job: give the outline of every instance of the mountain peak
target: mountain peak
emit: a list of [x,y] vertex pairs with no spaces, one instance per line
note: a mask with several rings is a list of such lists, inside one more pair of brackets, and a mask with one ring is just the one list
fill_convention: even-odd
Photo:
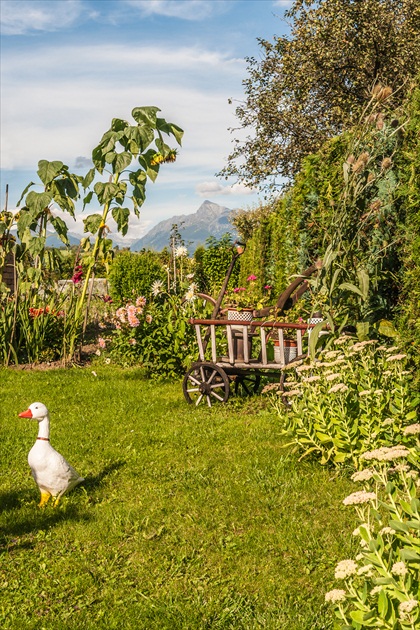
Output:
[[135,251],[147,248],[159,251],[169,246],[169,240],[170,232],[174,223],[178,224],[182,237],[191,255],[199,245],[204,245],[206,240],[212,235],[219,239],[228,232],[235,238],[236,232],[230,222],[230,217],[233,210],[210,201],[211,200],[205,200],[195,213],[187,215],[176,215],[159,223],[155,226],[144,236],[131,245],[130,250]]

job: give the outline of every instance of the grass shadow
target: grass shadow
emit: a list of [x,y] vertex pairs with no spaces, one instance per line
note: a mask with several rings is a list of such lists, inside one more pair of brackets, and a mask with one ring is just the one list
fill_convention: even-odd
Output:
[[20,510],[11,512],[8,522],[0,528],[0,554],[8,551],[12,548],[32,548],[36,542],[36,534],[41,530],[46,531],[63,522],[72,521],[80,522],[90,520],[89,516],[83,508],[75,504],[70,504],[60,505],[56,508],[49,505],[41,509],[35,503],[23,505],[20,496]]
[[114,462],[104,467],[104,468],[101,472],[94,476],[87,476],[84,481],[81,485],[85,488],[86,492],[87,492],[101,488],[104,484],[107,477],[117,470],[121,468],[126,465],[126,461],[122,460],[118,460]]

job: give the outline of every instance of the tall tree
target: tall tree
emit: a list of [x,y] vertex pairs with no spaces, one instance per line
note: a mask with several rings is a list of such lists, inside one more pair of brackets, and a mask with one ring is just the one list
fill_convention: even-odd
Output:
[[297,0],[285,15],[291,22],[291,37],[275,37],[273,42],[259,39],[263,55],[262,60],[248,58],[248,78],[244,80],[246,100],[236,108],[236,113],[241,129],[249,133],[244,141],[234,139],[234,148],[220,176],[235,176],[250,186],[277,187],[280,178],[291,178],[298,172],[303,157],[319,149],[325,140],[352,126],[360,117],[367,99],[374,86],[381,84],[392,88],[394,105],[402,103],[412,79],[420,69],[420,0]]

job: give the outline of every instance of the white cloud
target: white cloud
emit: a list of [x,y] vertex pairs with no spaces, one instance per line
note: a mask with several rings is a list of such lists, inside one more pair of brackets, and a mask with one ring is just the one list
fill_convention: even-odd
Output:
[[126,4],[133,8],[137,8],[143,15],[148,16],[154,14],[169,17],[192,21],[200,21],[210,17],[216,13],[220,13],[226,9],[228,5],[225,1],[221,0],[216,1],[212,0],[124,0]]
[[294,0],[275,0],[274,2],[274,6],[287,7],[292,5]]
[[53,0],[39,0],[36,2],[24,0],[0,0],[1,4],[0,18],[1,22],[1,30],[3,35],[20,35],[35,31],[56,31],[73,25],[79,18],[84,9],[82,0],[60,0],[60,2]]
[[251,195],[256,193],[256,190],[239,183],[231,185],[224,186],[216,181],[212,182],[203,182],[197,185],[195,190],[200,197],[217,196],[228,196],[233,195],[238,196]]
[[[30,55],[17,53],[5,60],[2,69],[2,148],[1,162],[3,169],[34,168],[39,159],[60,159],[73,166],[78,156],[88,156],[114,117],[129,119],[133,107],[152,104],[160,107],[162,116],[186,130],[179,161],[182,168],[211,169],[212,174],[222,168],[224,159],[230,150],[231,137],[228,128],[235,124],[234,109],[227,103],[227,95],[241,90],[243,61],[211,51],[185,48],[167,50],[117,45],[99,46],[91,45],[75,47],[65,46],[53,51],[49,46],[34,50]],[[185,81],[179,82],[179,72],[185,75]],[[175,65],[179,71],[173,72]]]

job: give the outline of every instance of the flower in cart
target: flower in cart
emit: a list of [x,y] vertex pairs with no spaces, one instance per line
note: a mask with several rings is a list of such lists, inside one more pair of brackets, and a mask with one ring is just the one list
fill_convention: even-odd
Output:
[[272,286],[268,284],[263,285],[258,281],[258,277],[254,274],[251,274],[246,278],[247,286],[240,286],[233,288],[226,298],[226,303],[234,308],[241,309],[249,308],[252,309],[258,309],[270,303],[271,297]]

